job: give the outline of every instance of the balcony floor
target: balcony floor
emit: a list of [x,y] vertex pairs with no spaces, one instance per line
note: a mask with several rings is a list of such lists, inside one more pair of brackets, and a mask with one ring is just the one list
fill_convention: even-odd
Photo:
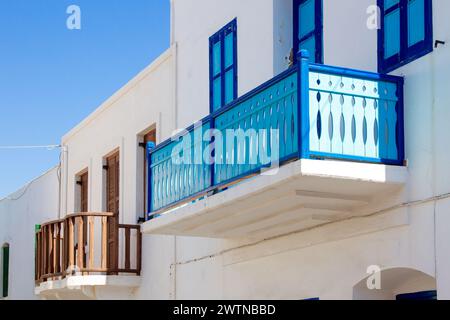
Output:
[[137,276],[124,276],[90,275],[83,276],[72,276],[59,280],[51,280],[41,283],[35,287],[35,294],[38,296],[49,299],[91,299],[95,298],[95,290],[91,290],[94,288],[108,287],[109,289],[113,288],[117,291],[123,289],[132,289],[140,286],[141,282],[141,277]]
[[368,205],[373,198],[381,194],[393,192],[402,188],[407,179],[407,168],[402,167],[350,162],[311,160],[299,160],[281,167],[275,175],[261,175],[242,182],[227,190],[194,203],[190,203],[171,210],[156,218],[145,223],[142,228],[142,233],[151,234],[187,236],[213,238],[265,238],[302,230],[323,224],[338,221],[354,215],[354,211]]

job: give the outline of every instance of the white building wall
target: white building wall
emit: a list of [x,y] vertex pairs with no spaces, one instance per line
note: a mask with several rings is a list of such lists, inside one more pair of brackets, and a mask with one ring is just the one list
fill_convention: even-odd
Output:
[[[318,296],[325,298],[352,298],[352,286],[364,277],[366,268],[372,264],[388,267],[406,267],[416,269],[434,277],[436,271],[434,230],[436,223],[434,213],[435,202],[433,197],[449,192],[448,179],[449,170],[443,166],[437,167],[435,163],[444,163],[449,153],[443,150],[448,134],[445,123],[450,117],[444,110],[438,114],[434,113],[436,108],[445,109],[445,101],[448,101],[443,79],[448,72],[449,64],[443,61],[447,47],[441,47],[425,57],[411,63],[394,73],[405,77],[405,109],[406,143],[410,180],[403,193],[380,199],[379,204],[366,209],[368,215],[386,208],[385,224],[371,230],[365,235],[342,234],[336,239],[320,245],[325,227],[317,228],[317,234],[305,232],[301,233],[306,242],[319,244],[301,249],[291,249],[289,243],[296,241],[296,235],[281,237],[286,245],[278,249],[267,249],[271,254],[258,253],[257,246],[250,246],[243,254],[241,249],[249,244],[245,241],[227,241],[185,238],[176,238],[177,259],[175,288],[177,298],[295,298]],[[226,2],[226,9],[223,2],[194,3],[187,1],[175,1],[175,39],[179,48],[178,67],[178,106],[180,110],[180,126],[186,125],[208,113],[208,37],[237,15],[238,21],[238,35],[239,93],[243,94],[241,82],[250,84],[248,88],[244,85],[245,92],[285,69],[283,61],[287,48],[292,45],[292,29],[284,27],[283,20],[291,22],[292,8],[290,2],[273,0],[273,45],[267,44],[266,53],[273,52],[273,57],[265,56],[263,49],[240,35],[249,33],[257,37],[262,33],[260,24],[267,8],[262,4],[258,6],[258,14],[248,19],[254,23],[243,24],[245,5]],[[377,72],[377,31],[367,28],[368,15],[367,10],[376,0],[324,0],[324,60],[326,64]],[[436,0],[434,8],[435,39],[447,40],[449,30],[444,13],[449,11],[448,2]],[[191,51],[179,30],[185,35],[204,33],[200,42],[190,41]],[[405,221],[397,226],[394,208],[404,205]],[[258,48],[259,56],[254,56],[245,73],[242,65],[254,48]],[[244,262],[228,263],[223,261],[236,252],[242,254]],[[200,95],[203,100],[201,110],[187,106],[192,101],[198,101]],[[272,248],[278,240],[262,241],[267,248]],[[349,220],[350,229],[356,228],[361,222]],[[273,68],[265,69],[268,63],[261,64],[259,60],[272,61]],[[194,112],[190,118],[183,110],[200,110],[200,114]],[[194,59],[191,55],[194,51],[203,59]],[[185,17],[193,18],[195,12],[199,19],[195,22]],[[204,93],[188,95],[183,88],[189,88],[188,92]],[[266,19],[266,25],[270,25],[272,20]],[[441,102],[440,108],[436,106],[436,100]],[[330,282],[337,285],[330,290]],[[445,254],[445,260],[450,262],[450,258]],[[362,222],[361,228],[369,227]],[[252,26],[250,32],[245,26]],[[436,129],[440,134],[433,134]]]
[[58,174],[59,167],[52,169],[38,178],[34,180],[28,185],[0,201],[0,248],[7,242],[10,247],[9,288],[9,295],[8,299],[36,299],[34,292],[35,283],[34,279],[35,273],[35,241],[34,237],[35,225],[39,225],[46,221],[56,220],[58,216],[59,186]]
[[[364,211],[367,217],[350,219],[301,232],[253,242],[249,240],[221,240],[145,235],[143,239],[143,264],[142,285],[134,291],[133,299],[198,299],[277,298],[298,299],[316,297],[323,299],[354,298],[353,287],[365,278],[368,265],[378,265],[383,268],[410,268],[436,278],[440,298],[450,299],[450,241],[448,233],[450,202],[446,197],[450,190],[450,155],[448,148],[450,109],[447,105],[450,98],[446,77],[450,72],[448,60],[450,23],[445,15],[450,9],[450,3],[445,0],[434,0],[434,37],[448,42],[432,53],[393,72],[405,77],[405,121],[409,182],[401,193],[382,196]],[[292,44],[292,8],[290,0],[172,0],[172,48],[84,122],[62,139],[68,151],[64,164],[62,205],[64,213],[75,211],[75,175],[89,167],[90,178],[89,210],[104,212],[102,162],[105,155],[117,148],[121,150],[121,222],[134,223],[141,212],[142,200],[139,190],[139,154],[136,136],[156,123],[159,142],[170,136],[173,129],[185,127],[209,113],[209,37],[233,19],[238,18],[238,78],[240,96],[286,68],[285,59]],[[328,64],[377,72],[377,31],[367,29],[367,8],[376,0],[324,0],[324,61]],[[420,279],[411,285],[392,288],[390,294],[407,290],[432,288],[428,280]],[[38,216],[36,223],[42,223],[47,217]],[[0,236],[6,233],[0,228]]]
[[[106,212],[105,193],[104,158],[117,149],[120,153],[120,207],[119,222],[126,224],[136,224],[138,217],[144,217],[143,172],[144,149],[138,146],[139,138],[151,128],[156,128],[158,142],[168,139],[175,129],[174,86],[174,69],[175,51],[172,47],[109,99],[82,123],[63,137],[62,143],[68,149],[64,161],[65,170],[62,177],[67,180],[63,193],[63,212],[69,214],[77,211],[76,186],[76,175],[87,168],[89,172],[88,212]],[[156,237],[144,237],[142,261],[143,271],[142,276],[144,297],[157,296],[168,300],[170,290],[169,273],[170,264],[173,260],[173,249],[171,249],[172,238]],[[120,297],[120,292],[112,288],[99,289],[97,291],[97,297],[103,299]],[[122,298],[129,298],[128,294]]]
[[108,100],[90,116],[62,138],[62,143],[67,150],[64,158],[63,178],[67,180],[63,193],[63,212],[69,214],[77,211],[76,190],[76,179],[78,174],[88,168],[89,173],[88,208],[91,212],[106,212],[104,172],[103,168],[105,157],[118,149],[120,153],[120,223],[136,223],[138,217],[144,217],[143,198],[143,167],[144,149],[138,146],[139,138],[152,128],[156,128],[158,142],[170,137],[174,129],[173,80],[173,59],[174,51],[170,49],[160,57]]
[[182,129],[208,115],[209,111],[209,38],[228,23],[237,17],[238,59],[238,96],[244,94],[274,76],[273,47],[274,40],[273,15],[273,0],[230,0],[226,1],[216,0],[173,0],[173,39],[177,47],[177,91],[178,127]]

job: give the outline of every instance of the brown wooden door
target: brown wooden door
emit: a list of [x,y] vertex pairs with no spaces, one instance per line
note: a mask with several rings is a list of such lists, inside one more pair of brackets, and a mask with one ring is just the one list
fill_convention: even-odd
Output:
[[[88,211],[88,184],[89,186],[88,177],[88,172],[85,173],[81,175],[80,176],[80,212],[83,213],[87,213]],[[87,217],[83,217],[83,238],[84,240],[82,245],[84,246],[83,253],[83,261],[85,267],[86,265],[86,261],[87,257],[86,253],[87,241],[87,236],[88,228]],[[82,244],[77,244],[75,250],[78,250],[78,246]]]
[[120,183],[120,166],[119,153],[117,153],[107,158],[107,196],[107,212],[114,213],[114,217],[108,219],[108,269],[114,271],[110,274],[116,274],[118,267],[118,234],[119,212],[119,203],[120,191],[119,187]]
[[80,209],[82,213],[88,212],[88,173],[86,172],[80,176],[80,189],[81,187],[80,194]]

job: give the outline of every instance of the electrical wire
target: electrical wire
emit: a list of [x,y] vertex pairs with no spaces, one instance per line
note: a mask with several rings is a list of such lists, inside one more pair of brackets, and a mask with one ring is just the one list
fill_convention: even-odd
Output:
[[0,150],[12,150],[31,149],[42,149],[53,150],[59,148],[61,148],[61,145],[31,145],[27,146],[0,146]]
[[[49,151],[56,149],[62,149],[62,145],[31,145],[27,146],[0,146],[0,150],[15,150],[36,149],[46,149]],[[34,180],[27,184],[22,188],[23,190],[19,196],[13,197],[10,196],[3,199],[3,200],[14,201],[20,200],[27,192],[32,184],[36,181]],[[61,183],[60,178],[61,158],[61,154],[62,152],[60,151],[59,159],[58,172],[58,178],[59,184]]]

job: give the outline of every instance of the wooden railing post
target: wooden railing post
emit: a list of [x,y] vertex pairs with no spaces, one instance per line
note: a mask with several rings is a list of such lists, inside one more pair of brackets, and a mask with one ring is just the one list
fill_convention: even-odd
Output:
[[59,274],[60,272],[60,263],[61,259],[60,252],[60,224],[59,222],[55,224],[55,231],[54,246],[55,250],[54,261],[54,273]]
[[44,233],[45,227],[44,227],[42,228],[41,229],[40,236],[40,240],[41,248],[39,249],[40,257],[40,281],[44,280],[42,278],[45,273],[45,232]]
[[88,239],[89,243],[89,253],[88,257],[89,261],[89,265],[88,267],[89,269],[93,269],[94,267],[94,258],[95,260],[94,253],[94,240],[95,236],[94,231],[94,217],[89,217],[88,220],[89,235]]
[[102,217],[101,236],[102,240],[101,245],[101,268],[106,271],[107,265],[107,251],[108,245],[107,241],[108,237],[107,236],[108,228],[107,217]]
[[125,227],[125,269],[129,270],[131,267],[131,263],[130,254],[131,254],[130,250],[131,234],[130,229],[129,227]]
[[77,220],[78,239],[77,240],[77,266],[81,273],[84,268],[84,221],[83,217],[78,217]]
[[62,223],[64,232],[63,241],[63,248],[62,267],[62,271],[64,277],[68,267],[68,224],[66,220],[65,219]]
[[[74,249],[74,226],[73,219],[69,217],[68,222],[68,264],[67,268],[73,268],[75,264],[74,258],[75,254]],[[71,274],[73,271],[74,270],[71,270]]]
[[142,236],[140,228],[140,226],[137,230],[137,235],[136,254],[136,264],[137,274],[138,276],[141,274],[142,256],[141,258],[142,250]]

